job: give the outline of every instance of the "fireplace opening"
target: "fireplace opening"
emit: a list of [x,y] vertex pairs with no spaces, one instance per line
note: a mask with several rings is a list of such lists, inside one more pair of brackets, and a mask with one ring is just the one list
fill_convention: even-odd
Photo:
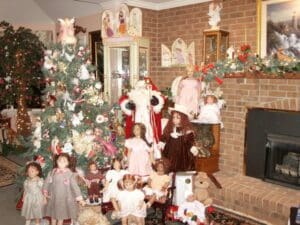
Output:
[[265,175],[264,180],[267,181],[298,189],[300,189],[300,137],[289,136],[277,134],[267,134],[266,146],[265,147],[266,152]]
[[300,145],[300,112],[257,108],[249,108],[247,114],[246,121],[245,150],[244,154],[245,174],[252,177],[262,179],[267,182],[271,182],[292,188],[300,189],[299,167]]

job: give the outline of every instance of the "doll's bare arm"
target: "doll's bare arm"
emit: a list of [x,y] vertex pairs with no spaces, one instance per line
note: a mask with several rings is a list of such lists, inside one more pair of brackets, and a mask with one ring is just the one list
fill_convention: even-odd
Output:
[[120,207],[116,199],[117,198],[112,198],[112,200],[111,200],[114,208],[118,213],[120,211]]

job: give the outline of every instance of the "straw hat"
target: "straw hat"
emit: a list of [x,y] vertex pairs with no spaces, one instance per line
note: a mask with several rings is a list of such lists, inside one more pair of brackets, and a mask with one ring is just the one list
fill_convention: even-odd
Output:
[[191,116],[186,107],[182,105],[176,104],[175,104],[174,108],[170,107],[169,108],[169,113],[171,113],[173,111],[179,112],[184,114],[188,116],[189,117]]

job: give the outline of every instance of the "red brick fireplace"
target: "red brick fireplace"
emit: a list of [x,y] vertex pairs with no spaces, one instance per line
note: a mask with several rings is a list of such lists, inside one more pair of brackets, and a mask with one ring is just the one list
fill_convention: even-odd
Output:
[[[300,195],[299,191],[269,183],[245,175],[244,147],[246,114],[249,107],[259,107],[273,109],[279,109],[295,111],[300,111],[300,79],[257,79],[235,78],[225,78],[222,87],[227,104],[227,108],[222,110],[222,115],[225,128],[221,131],[220,163],[220,172],[215,174],[224,189],[217,189],[212,183],[210,190],[216,204],[268,221],[274,224],[282,225],[287,223],[290,207],[299,205]],[[148,37],[150,41],[150,75],[154,82],[161,90],[171,86],[171,82],[176,77],[184,74],[185,69],[178,67],[165,68],[161,67],[161,43],[170,47],[176,38],[182,38],[188,43],[195,41],[197,63],[202,62],[203,44],[203,31],[209,28],[207,15],[209,2],[191,5],[158,11],[143,9],[143,36]],[[223,9],[221,13],[221,28],[229,31],[229,43],[237,48],[242,44],[250,44],[254,53],[256,49],[256,30],[257,26],[256,19],[256,0],[228,0],[223,2]]]
[[244,156],[245,144],[246,116],[248,108],[253,108],[257,107],[264,108],[296,111],[300,111],[300,80],[296,79],[258,79],[236,78],[226,78],[223,85],[224,96],[227,102],[227,108],[223,110],[222,115],[224,124],[224,128],[221,132],[220,165],[220,171],[216,175],[223,186],[223,189],[218,189],[212,186],[211,192],[216,204],[265,220],[274,224],[282,225],[287,223],[290,207],[299,205],[300,192],[294,189],[265,182],[261,179],[253,178],[245,175],[245,160]]

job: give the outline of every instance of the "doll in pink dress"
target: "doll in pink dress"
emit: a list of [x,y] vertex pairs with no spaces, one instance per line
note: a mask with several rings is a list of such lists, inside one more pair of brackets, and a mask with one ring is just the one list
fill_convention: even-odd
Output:
[[177,92],[175,99],[175,103],[181,105],[185,106],[189,111],[190,115],[191,118],[195,117],[199,112],[200,98],[201,86],[201,82],[193,77],[194,72],[194,68],[193,65],[188,65],[186,68],[187,72],[187,76],[182,78],[179,83],[178,85]]
[[125,142],[125,146],[128,150],[128,169],[129,173],[138,176],[142,178],[147,178],[145,177],[149,176],[152,171],[151,164],[152,161],[153,163],[153,151],[151,146],[147,141],[145,137],[146,128],[145,127],[142,123],[136,123],[133,127],[132,134],[132,138],[126,140]]

